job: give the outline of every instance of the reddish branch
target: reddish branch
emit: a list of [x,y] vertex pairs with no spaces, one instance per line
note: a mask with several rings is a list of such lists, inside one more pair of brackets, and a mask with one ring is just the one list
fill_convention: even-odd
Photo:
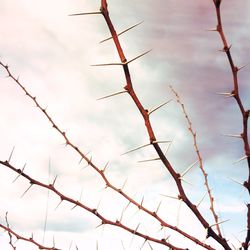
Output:
[[171,89],[173,93],[174,93],[176,97],[176,101],[180,104],[185,117],[188,123],[188,128],[191,134],[193,139],[193,143],[198,159],[200,168],[204,177],[205,181],[204,185],[205,185],[209,197],[210,203],[210,209],[214,218],[216,227],[218,232],[219,236],[222,237],[221,231],[219,225],[218,216],[215,211],[214,204],[214,197],[213,197],[211,189],[209,185],[208,178],[208,174],[207,174],[203,164],[203,162],[198,145],[197,140],[197,135],[192,126],[192,123],[187,113],[184,105],[181,101],[180,97],[176,91],[174,90],[172,86],[170,86]]
[[[241,134],[241,137],[243,141],[245,154],[247,161],[249,173],[247,181],[244,182],[244,186],[248,191],[250,195],[250,150],[248,138],[248,119],[250,114],[250,110],[245,109],[240,95],[238,79],[238,73],[241,68],[238,68],[235,64],[230,51],[231,47],[231,46],[228,45],[227,39],[225,35],[222,23],[221,12],[221,4],[222,0],[213,0],[215,6],[216,12],[217,22],[217,26],[215,30],[219,33],[223,46],[223,52],[225,52],[227,56],[230,66],[232,74],[233,82],[233,89],[231,93],[231,94],[234,98],[236,101],[241,113],[242,117],[243,130]],[[249,248],[248,247],[250,240],[250,214],[248,211],[247,215],[247,225],[248,229],[246,238],[244,243],[242,244],[245,250]],[[249,203],[248,205],[248,209],[249,211]]]
[[38,249],[51,250],[60,250],[60,249],[53,247],[47,247],[40,244],[36,241],[33,238],[33,236],[29,238],[22,236],[11,229],[10,228],[8,222],[6,226],[5,226],[2,224],[0,224],[0,228],[1,228],[8,232],[10,238],[10,242],[9,243],[13,249],[14,250],[18,249],[14,246],[14,245],[12,241],[13,236],[15,236],[17,240],[20,240],[28,242],[36,246],[37,246]]
[[192,211],[203,226],[203,227],[209,231],[207,236],[213,238],[226,249],[231,249],[228,244],[226,240],[215,232],[209,225],[209,224],[199,211],[197,207],[190,201],[185,192],[180,178],[180,174],[175,171],[171,164],[168,160],[158,144],[153,130],[151,124],[148,110],[144,108],[142,104],[138,98],[133,88],[132,80],[131,79],[128,65],[127,60],[124,54],[118,38],[117,34],[110,18],[107,6],[107,0],[101,0],[101,11],[105,19],[116,47],[118,53],[121,61],[123,65],[124,74],[126,79],[126,85],[124,88],[128,93],[130,95],[141,114],[144,120],[145,124],[149,137],[150,142],[155,149],[162,162],[169,172],[174,180],[176,184],[179,191],[179,197]]
[[[147,241],[151,241],[159,244],[164,245],[174,250],[185,250],[187,249],[177,247],[169,243],[168,243],[166,239],[158,239],[142,233],[135,229],[128,227],[120,221],[119,220],[113,221],[107,219],[98,212],[97,209],[88,207],[79,201],[67,196],[62,193],[55,187],[55,183],[50,184],[46,184],[39,181],[31,177],[25,173],[20,169],[16,168],[7,161],[0,161],[0,163],[13,171],[27,179],[29,181],[31,186],[36,185],[51,191],[59,197],[61,201],[67,201],[75,206],[73,207],[79,207],[91,213],[97,217],[101,220],[101,225],[109,224],[114,226],[119,227],[133,234],[145,239]],[[0,227],[2,227],[9,232],[19,238],[23,240],[26,240],[26,239],[18,235],[10,229],[0,224]],[[42,245],[40,245],[33,240],[33,238],[31,238],[26,241],[28,241],[40,247]],[[39,249],[57,249],[55,248],[42,248],[42,247]],[[211,249],[213,248],[209,248],[207,249]]]
[[52,125],[53,128],[57,130],[62,137],[64,138],[65,142],[65,144],[69,146],[80,155],[81,158],[85,160],[88,164],[90,166],[97,172],[105,183],[107,187],[111,188],[111,189],[120,194],[132,204],[133,204],[141,210],[153,217],[159,222],[162,227],[166,227],[171,229],[179,233],[188,239],[205,248],[208,249],[212,250],[213,248],[194,237],[189,234],[188,234],[179,228],[171,225],[166,222],[161,218],[158,216],[156,212],[151,211],[145,207],[144,208],[143,204],[137,202],[123,191],[123,190],[116,187],[110,183],[105,174],[105,168],[102,170],[97,167],[90,158],[89,158],[74,144],[71,141],[63,130],[59,128],[59,127],[48,113],[46,109],[42,108],[41,104],[37,101],[36,97],[32,96],[20,82],[19,79],[15,78],[10,71],[8,66],[3,64],[0,60],[0,65],[5,68],[10,78],[15,81],[15,82],[35,104],[39,110],[43,112],[43,113]]
[[[217,241],[223,248],[227,250],[231,249],[225,239],[221,235],[216,233],[199,211],[196,205],[191,202],[187,196],[182,185],[180,174],[175,171],[158,144],[152,128],[149,116],[150,114],[147,109],[144,108],[134,91],[130,74],[127,60],[124,54],[118,38],[118,36],[110,19],[106,0],[101,0],[101,13],[104,17],[111,33],[113,39],[123,67],[126,80],[126,86],[124,87],[133,100],[144,119],[145,124],[149,137],[150,144],[154,147],[162,162],[169,172],[175,181],[176,184],[179,191],[179,198],[189,207],[200,222],[207,231],[207,237],[211,237]],[[100,170],[87,156],[80,151],[80,149],[71,142],[66,135],[66,133],[59,128],[41,105],[37,102],[36,97],[33,97],[18,80],[12,75],[7,66],[0,62],[0,65],[4,67],[8,73],[8,76],[14,80],[22,89],[26,94],[37,106],[44,114],[53,126],[63,137],[67,145],[74,149],[102,178],[108,187],[119,193],[128,200],[139,208],[159,221],[163,226],[168,227],[174,230],[207,249],[213,249],[213,248],[201,242],[197,239],[185,233],[179,229],[166,223],[159,218],[156,213],[148,210],[141,204],[138,203],[131,198],[120,189],[117,188],[110,183],[104,174],[104,170]],[[103,224],[109,224],[120,227],[145,239],[146,240],[150,240],[170,247],[173,249],[179,249],[166,242],[166,240],[159,240],[140,233],[127,227],[120,222],[119,221],[113,222],[106,219],[99,214],[96,209],[92,209],[77,201],[65,196],[61,193],[52,185],[48,185],[41,183],[25,174],[19,169],[14,168],[8,161],[0,162],[0,163],[20,174],[30,181],[30,185],[38,185],[48,189],[60,196],[61,200],[66,200],[90,212],[100,218]],[[247,155],[249,156],[249,147],[247,139],[247,119],[249,112],[245,111],[241,103],[240,98],[235,97],[245,118],[244,132],[242,136],[244,141]],[[225,46],[225,52],[230,55],[229,47]],[[218,1],[214,1],[214,2],[218,11],[219,8]],[[246,186],[250,183],[250,176]],[[218,28],[221,34],[222,29]],[[238,68],[235,74],[237,75]]]

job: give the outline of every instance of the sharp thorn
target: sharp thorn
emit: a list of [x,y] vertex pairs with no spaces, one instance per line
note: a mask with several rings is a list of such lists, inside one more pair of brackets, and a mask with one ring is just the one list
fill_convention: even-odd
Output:
[[158,157],[156,158],[151,159],[143,160],[138,161],[138,163],[141,163],[155,161],[160,160],[160,158]]
[[162,196],[173,199],[179,200],[179,198],[177,197],[167,195],[161,194],[160,195]]
[[248,157],[249,156],[245,155],[244,156],[234,162],[234,164],[236,164],[242,161],[243,160],[247,159]]
[[97,99],[97,100],[101,100],[115,96],[121,94],[129,92],[125,90],[126,91],[121,91],[108,95]]
[[13,155],[14,149],[15,151],[15,145],[12,149],[12,150],[9,157],[8,161],[9,163]]
[[168,145],[166,150],[164,154],[166,157],[166,153],[167,154],[169,150],[171,145],[172,145],[173,141],[171,141]]
[[193,186],[194,185],[190,182],[189,182],[182,177],[179,178],[179,179],[188,184]]
[[26,163],[25,163],[21,171],[18,175],[12,182],[13,183],[22,175],[26,166]]
[[244,186],[243,183],[240,182],[230,177],[228,177],[228,179],[242,186]]
[[217,31],[218,31],[217,28],[210,28],[212,29],[207,29],[204,31],[214,31],[212,32]]
[[89,66],[98,66],[96,67],[103,66],[118,66],[116,65],[121,66],[127,63],[105,63],[103,64],[94,64]]
[[55,210],[57,210],[57,209],[61,204],[63,202],[62,198],[61,200],[57,206],[56,206]]
[[141,247],[140,246],[140,250],[142,250],[144,246],[148,239],[145,239]]
[[181,172],[181,177],[183,177],[195,166],[198,162],[198,160],[196,161],[192,164],[182,173]]
[[149,241],[147,241],[148,244],[151,250],[153,250],[153,248]]
[[250,63],[248,63],[238,68],[238,72],[239,71],[248,66]]
[[103,226],[103,222],[100,223],[100,224],[95,227],[95,229],[99,228],[99,227]]
[[149,115],[156,111],[167,104],[173,100],[168,100],[170,101],[167,101],[160,105],[154,108],[148,112]]
[[101,197],[97,205],[96,210],[96,212],[99,208],[101,203],[102,198],[101,200]]
[[109,164],[109,162],[107,162],[104,167],[102,171],[103,172],[105,172]]
[[23,198],[24,196],[29,190],[32,186],[34,184],[30,184],[30,185],[21,196],[20,198]]
[[152,144],[158,144],[156,143],[161,144],[168,143],[172,143],[172,141],[166,140],[155,140],[157,141],[153,141]]
[[76,203],[71,209],[71,210],[75,209],[78,205]]
[[58,175],[56,175],[56,177],[54,179],[52,186],[54,186],[56,181],[58,177]]
[[226,97],[232,97],[235,95],[233,93],[225,92],[217,92],[216,94],[225,96]]
[[162,201],[160,201],[155,212],[157,214],[162,203]]
[[121,190],[123,190],[127,182],[128,178],[127,177],[123,184]]
[[[117,34],[117,36],[119,36],[132,29],[138,26],[144,22],[145,21],[142,21],[128,28]],[[113,37],[112,36],[110,37],[105,39],[99,42],[100,44],[107,41],[112,39]]]
[[127,62],[126,64],[128,64],[134,61],[147,54],[153,50],[151,49],[147,51],[132,59]]
[[128,208],[131,203],[131,202],[130,200],[124,209],[125,210]]
[[124,250],[126,250],[124,244],[122,240],[121,242],[123,249]]
[[88,162],[88,165],[91,165],[92,163],[92,156],[90,156],[90,158]]
[[86,15],[90,15],[101,14],[103,13],[99,11],[97,12],[91,12],[77,13],[70,14],[67,16],[73,16]]
[[206,192],[196,206],[198,208],[205,198],[206,197],[208,193]]
[[217,225],[222,224],[229,221],[229,219],[223,221],[210,225],[210,228]]
[[[84,158],[82,156],[78,164],[80,164]],[[92,151],[88,151],[85,155],[86,156]]]
[[89,166],[92,162],[92,156],[90,156],[90,159],[86,159],[87,163],[88,164],[81,169],[82,170],[83,170]]
[[140,205],[142,206],[144,201],[144,197],[143,195]]
[[222,134],[223,136],[237,138],[242,138],[242,136],[241,135],[227,134]]
[[122,211],[119,221],[121,222],[122,221],[125,210],[125,207]]
[[143,145],[128,151],[122,154],[123,155],[133,152],[140,149],[148,146],[152,144],[150,143]]
[[80,203],[81,201],[83,192],[83,188],[82,187],[79,199]]
[[134,231],[134,235],[136,233],[139,228],[140,224],[141,223],[139,223]]

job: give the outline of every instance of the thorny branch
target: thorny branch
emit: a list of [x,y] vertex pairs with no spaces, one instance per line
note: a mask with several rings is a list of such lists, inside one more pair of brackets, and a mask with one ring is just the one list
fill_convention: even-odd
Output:
[[36,241],[34,240],[33,236],[29,238],[22,236],[11,229],[9,225],[7,217],[7,212],[5,218],[6,222],[6,226],[0,223],[0,228],[4,229],[8,234],[10,239],[9,243],[11,247],[15,250],[17,249],[13,242],[13,236],[15,236],[17,240],[20,240],[28,242],[36,246],[37,246],[38,249],[49,250],[60,250],[60,249],[53,247],[47,247],[40,244]]
[[[207,237],[211,237],[217,241],[223,248],[227,250],[231,249],[226,240],[222,237],[220,232],[217,234],[199,211],[196,205],[191,202],[187,196],[184,190],[181,179],[181,175],[177,172],[175,170],[162,151],[156,138],[150,122],[150,112],[144,108],[133,88],[128,65],[130,61],[127,61],[119,41],[118,35],[116,32],[109,15],[107,1],[105,0],[101,0],[101,5],[100,12],[96,12],[93,14],[101,14],[103,15],[108,26],[120,58],[126,80],[126,84],[124,88],[126,93],[130,95],[141,114],[144,120],[149,137],[149,142],[155,149],[162,162],[173,178],[179,191],[179,199],[181,200],[189,207],[200,222],[207,231]],[[207,249],[214,249],[209,246],[179,229],[168,224],[161,219],[155,212],[151,212],[142,205],[136,202],[120,189],[117,188],[110,183],[104,174],[104,170],[100,170],[82,151],[70,141],[65,132],[60,129],[54,122],[45,109],[37,102],[36,98],[31,95],[19,81],[18,79],[13,76],[9,70],[8,66],[0,62],[0,65],[6,69],[8,76],[14,80],[25,93],[36,105],[44,114],[53,126],[63,137],[67,145],[74,149],[102,178],[108,187],[119,193],[129,201],[143,211],[152,216],[161,223],[162,226],[170,228],[183,235],[194,242]],[[243,132],[241,136],[243,140],[249,168],[249,178],[244,184],[250,194],[250,151],[249,149],[247,125],[248,125],[249,110],[245,110],[239,95],[237,73],[240,70],[234,64],[231,56],[230,49],[225,38],[221,22],[220,9],[221,0],[213,0],[216,8],[218,22],[217,29],[221,37],[224,47],[223,51],[227,54],[233,74],[234,86],[232,93],[237,102],[243,117]],[[14,167],[7,161],[0,161],[0,163],[21,175],[30,181],[30,185],[37,185],[43,187],[52,191],[60,197],[62,201],[66,200],[86,210],[100,218],[103,224],[108,224],[120,227],[145,239],[146,240],[153,241],[167,246],[173,249],[182,249],[171,245],[164,240],[155,239],[131,229],[127,227],[119,221],[114,222],[106,219],[94,209],[87,207],[83,204],[69,197],[65,196],[56,189],[53,184],[47,185],[36,180],[27,175],[21,170]],[[248,249],[248,244],[250,240],[250,214],[248,217],[248,235],[244,244],[243,242],[244,249]],[[6,230],[14,235],[14,232]]]
[[[55,187],[54,183],[52,184],[46,184],[39,181],[31,177],[25,173],[20,169],[18,169],[13,166],[7,161],[0,161],[0,163],[15,172],[19,174],[25,178],[30,182],[30,185],[36,185],[51,191],[59,197],[61,201],[67,201],[72,204],[73,204],[75,208],[76,206],[81,208],[91,213],[97,217],[101,220],[101,225],[109,224],[114,226],[119,227],[133,234],[145,239],[147,241],[151,241],[159,244],[164,245],[174,250],[185,250],[187,249],[177,247],[171,244],[165,239],[158,239],[142,233],[137,230],[131,228],[127,226],[120,221],[119,220],[113,221],[107,219],[98,212],[97,209],[88,207],[81,202],[63,194]],[[0,226],[18,238],[24,240],[26,239],[18,235],[13,231],[7,227],[4,226],[0,224]],[[42,245],[40,245],[33,240],[31,237],[28,241],[40,247]],[[56,250],[55,248],[39,248],[42,249],[47,249]],[[214,248],[210,248],[208,249],[212,249]]]
[[117,34],[110,18],[109,14],[106,0],[101,0],[101,11],[105,19],[108,26],[114,42],[121,61],[123,63],[122,68],[123,66],[124,73],[126,80],[126,85],[123,89],[127,90],[129,95],[130,95],[141,114],[144,120],[147,131],[149,136],[149,140],[155,149],[162,162],[169,172],[174,180],[176,184],[179,191],[179,196],[182,201],[189,207],[203,226],[204,228],[208,230],[208,236],[213,238],[226,249],[230,249],[229,245],[225,239],[219,235],[217,235],[213,229],[209,225],[209,224],[199,211],[197,207],[190,201],[185,192],[180,178],[180,174],[176,172],[171,164],[168,160],[163,152],[160,147],[158,143],[155,143],[157,140],[151,125],[149,114],[147,109],[145,109],[135,93],[130,75],[128,64],[126,64],[127,60],[124,54]]
[[[59,128],[52,118],[44,108],[42,108],[41,104],[37,101],[36,97],[32,96],[20,82],[19,79],[14,77],[6,64],[5,66],[0,60],[0,65],[7,71],[8,75],[25,93],[36,105],[39,110],[43,113],[52,125],[52,127],[58,131],[60,135],[64,138],[65,144],[69,146],[80,155],[81,159],[84,159],[88,164],[90,166],[98,173],[105,183],[106,187],[110,188],[121,195],[126,199],[132,204],[133,204],[141,210],[153,217],[159,222],[162,227],[166,227],[171,229],[177,232],[182,235],[188,239],[205,248],[212,250],[213,248],[191,235],[185,232],[179,228],[168,223],[158,216],[156,212],[151,211],[142,204],[137,202],[127,194],[121,189],[116,187],[110,183],[105,174],[105,169],[99,169],[93,162],[91,158],[88,158],[86,154],[85,154],[74,144],[71,141],[63,130]],[[22,175],[23,171],[24,170],[20,170],[18,175]],[[5,165],[7,164],[2,164]],[[32,182],[31,185],[32,187]]]
[[214,197],[213,197],[211,189],[209,185],[208,178],[208,174],[207,174],[203,164],[203,160],[201,155],[200,152],[197,141],[197,135],[193,128],[192,123],[188,115],[184,105],[181,101],[180,97],[177,92],[176,92],[172,86],[170,86],[170,88],[176,97],[176,101],[180,104],[183,112],[188,124],[188,129],[192,135],[194,147],[198,158],[200,168],[204,177],[205,181],[204,185],[205,185],[209,197],[210,203],[210,209],[213,215],[218,233],[221,238],[222,236],[219,224],[218,216],[216,213],[214,206]]
[[[218,32],[221,39],[223,45],[223,49],[222,51],[226,53],[230,66],[232,74],[233,82],[233,89],[231,93],[231,96],[235,99],[240,110],[242,116],[243,130],[240,136],[241,136],[244,145],[245,157],[243,157],[247,159],[248,168],[249,172],[248,176],[248,180],[244,182],[244,186],[248,191],[250,195],[250,150],[248,138],[248,119],[250,114],[250,110],[246,110],[244,106],[240,95],[238,77],[238,73],[241,68],[238,68],[235,64],[231,54],[231,46],[228,45],[227,39],[225,35],[222,23],[221,10],[221,6],[222,0],[213,0],[215,7],[216,10],[217,26],[215,30],[216,31]],[[244,250],[247,250],[249,245],[250,239],[250,211],[249,213],[250,203],[246,206],[248,207],[247,220],[247,235],[245,241],[242,245],[244,248]]]

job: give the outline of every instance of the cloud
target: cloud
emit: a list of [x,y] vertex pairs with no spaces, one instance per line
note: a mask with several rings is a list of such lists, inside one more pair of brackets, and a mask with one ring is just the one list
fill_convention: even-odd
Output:
[[[98,45],[99,41],[109,36],[107,28],[101,16],[67,17],[70,13],[99,10],[100,1],[75,1],[71,3],[62,0],[37,2],[3,0],[0,4],[0,31],[4,39],[0,39],[0,48],[1,60],[9,64],[10,68],[25,86],[42,104],[60,127],[82,151],[92,157],[93,161],[102,169],[109,160],[108,177],[120,188],[128,177],[125,189],[140,202],[144,193],[146,205],[155,210],[162,197],[160,193],[177,195],[177,191],[166,170],[159,162],[138,164],[137,161],[156,157],[154,151],[149,147],[122,157],[122,153],[148,142],[148,138],[142,118],[127,94],[100,101],[95,99],[123,89],[125,82],[122,70],[118,67],[98,68],[88,66],[96,63],[115,62],[119,60],[111,41]],[[237,195],[241,187],[236,188],[223,178],[225,174],[244,181],[246,173],[242,162],[238,167],[231,163],[243,154],[242,142],[222,137],[223,133],[241,133],[241,122],[239,112],[233,100],[214,93],[232,91],[232,79],[228,62],[224,53],[216,51],[222,47],[218,34],[204,31],[208,28],[215,27],[216,21],[212,1],[153,1],[139,2],[116,0],[109,3],[110,13],[118,32],[142,20],[143,24],[120,37],[128,60],[149,49],[153,49],[151,53],[140,59],[131,63],[130,68],[135,89],[146,108],[150,109],[173,97],[167,85],[172,84],[181,96],[196,130],[199,145],[212,185],[212,190],[216,191],[223,217],[231,214],[234,220],[242,211],[243,198],[239,201]],[[0,69],[1,78],[0,143],[1,160],[7,159],[14,145],[15,147],[12,163],[20,168],[27,162],[26,172],[45,182],[52,181],[58,174],[57,187],[78,200],[83,189],[83,201],[94,209],[101,199],[100,208],[106,215],[114,220],[118,218],[126,202],[111,191],[104,189],[105,184],[84,161],[79,164],[80,157],[65,145],[63,140],[32,103],[10,79],[4,78],[7,73]],[[31,189],[23,199],[18,199],[28,186],[28,182],[22,179],[11,185],[16,175],[1,167],[2,186],[0,194],[1,214],[10,209],[11,221],[24,231],[29,229],[42,234],[46,196],[46,191],[40,192],[38,188]],[[195,153],[185,119],[178,105],[173,101],[151,116],[153,126],[158,139],[174,141],[167,154],[176,171],[181,172],[196,159]],[[97,220],[82,212],[66,216],[71,207],[63,203],[58,218],[54,210],[60,200],[51,194],[48,224],[48,238],[53,234],[61,234],[60,241],[67,242],[72,237],[82,246],[81,231],[85,236],[86,243],[93,240],[90,229]],[[237,2],[227,1],[223,3],[223,16],[226,34],[233,43],[232,52],[238,66],[248,62],[249,38],[247,27],[249,20],[249,5]],[[196,186],[185,186],[196,202],[202,197],[204,189],[202,180],[196,167],[187,176]],[[175,223],[178,206],[176,201],[163,200],[162,216]],[[246,106],[249,105],[248,90],[249,71],[246,67],[239,75],[241,92]],[[134,222],[145,218],[140,216],[133,220],[132,214],[137,212],[131,210],[126,221],[135,227]],[[107,230],[107,238],[102,238],[102,244],[107,246],[114,229]],[[191,223],[187,210],[182,210],[185,227]],[[192,233],[206,237],[205,233],[197,227]],[[243,220],[235,226],[235,232],[242,230]],[[145,219],[145,228],[152,222]],[[236,199],[227,200],[232,193]],[[122,233],[117,229],[117,240]],[[126,234],[125,239],[129,242],[131,238]],[[204,211],[212,224],[212,218]],[[139,246],[140,240],[132,246]],[[49,158],[52,162],[49,171]],[[161,145],[166,151],[167,145]]]

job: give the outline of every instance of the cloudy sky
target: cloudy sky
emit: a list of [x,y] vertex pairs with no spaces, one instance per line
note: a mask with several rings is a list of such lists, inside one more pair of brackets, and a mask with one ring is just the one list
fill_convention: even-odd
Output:
[[[152,148],[147,148],[122,156],[124,152],[149,142],[141,116],[131,100],[126,94],[99,101],[100,97],[122,90],[124,86],[123,70],[119,66],[109,67],[91,67],[92,64],[115,62],[120,62],[112,42],[98,43],[110,35],[102,16],[90,16],[68,17],[72,13],[99,10],[100,1],[78,0],[74,1],[58,0],[50,1],[0,0],[0,58],[37,99],[61,128],[66,131],[72,141],[91,157],[101,169],[109,161],[107,175],[116,186],[121,187],[126,179],[125,191],[140,202],[143,196],[145,205],[154,211],[162,200],[159,214],[170,223],[179,226],[204,240],[206,233],[184,205],[173,199],[166,198],[160,194],[176,196],[177,190],[169,175],[159,162],[137,163],[156,156]],[[221,221],[231,219],[222,226],[226,237],[236,244],[245,238],[247,192],[231,179],[243,182],[247,176],[246,162],[233,163],[244,155],[241,141],[223,136],[221,134],[239,134],[241,130],[240,113],[233,99],[221,97],[217,92],[230,92],[232,88],[232,79],[226,56],[218,51],[222,45],[217,33],[205,31],[216,25],[213,1],[160,0],[134,1],[111,0],[109,4],[110,14],[117,31],[121,31],[143,20],[141,25],[120,37],[126,57],[131,59],[152,48],[149,54],[131,63],[130,70],[135,89],[144,106],[150,109],[166,101],[173,99],[168,105],[152,115],[152,122],[158,140],[173,140],[167,157],[179,173],[184,170],[197,159],[184,117],[169,88],[170,83],[181,96],[192,120],[215,199],[215,205]],[[6,160],[15,146],[11,163],[20,169],[26,163],[26,173],[46,183],[58,176],[56,186],[66,194],[78,200],[82,192],[82,202],[96,209],[112,220],[119,218],[127,202],[114,192],[107,190],[99,176],[82,161],[79,165],[80,157],[65,145],[61,136],[53,130],[49,122],[14,82],[7,78],[4,70],[0,68],[0,160]],[[51,193],[33,186],[24,197],[20,198],[30,184],[22,177],[12,184],[16,174],[1,166],[0,211],[1,224],[7,210],[10,224],[15,231],[29,238],[33,232],[35,240],[49,246],[53,245],[53,237],[58,248],[70,249],[96,249],[96,241],[100,249],[139,249],[144,242],[120,230],[108,226],[95,229],[100,221],[90,214],[64,202],[56,209],[60,200]],[[240,66],[249,63],[249,47],[250,3],[246,0],[240,1],[226,0],[222,5],[225,32],[232,47],[232,53],[236,64]],[[166,230],[160,230],[160,225],[131,206],[126,210],[124,222],[135,229],[140,222],[140,230],[161,238],[171,234],[169,241],[183,247],[199,248]],[[192,185],[184,184],[193,202],[199,202],[205,192],[202,176],[197,166],[185,177]],[[248,81],[250,72],[246,66],[239,75],[241,93],[246,107],[250,106],[248,95],[250,90]],[[207,196],[199,208],[212,225],[213,221],[207,210],[209,206]],[[0,231],[0,244],[2,249],[10,249],[6,233]],[[31,245],[20,242],[16,243],[19,249],[36,249]],[[47,214],[46,234],[44,230],[46,210]],[[165,249],[157,245],[151,245],[156,249]],[[151,249],[146,244],[143,249]],[[162,146],[165,151],[168,144]],[[213,245],[213,241],[206,241]]]

